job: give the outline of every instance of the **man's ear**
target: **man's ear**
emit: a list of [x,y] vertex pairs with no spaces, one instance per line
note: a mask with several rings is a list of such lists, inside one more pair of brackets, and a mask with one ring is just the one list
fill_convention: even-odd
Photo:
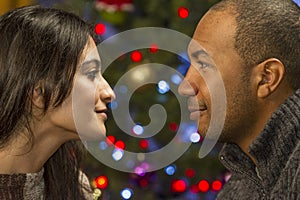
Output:
[[255,78],[256,82],[255,83],[257,86],[257,96],[260,98],[266,98],[276,90],[282,81],[284,77],[285,72],[285,68],[282,62],[279,60],[275,58],[270,58],[255,66],[254,73]]
[[38,83],[36,87],[35,87],[32,96],[33,94],[32,99],[32,101],[33,105],[37,107],[37,108],[44,109],[44,87],[42,83],[40,82]]

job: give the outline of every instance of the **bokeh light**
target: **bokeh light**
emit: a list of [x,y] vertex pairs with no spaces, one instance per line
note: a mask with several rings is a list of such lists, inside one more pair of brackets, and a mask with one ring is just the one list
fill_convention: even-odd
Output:
[[117,149],[117,148],[113,150],[112,157],[115,161],[118,161],[122,159],[124,154],[124,151],[121,149]]
[[199,133],[192,133],[190,136],[190,140],[192,143],[196,143],[200,141],[201,137]]
[[102,140],[99,144],[99,148],[102,150],[103,150],[107,149],[108,145],[107,142],[103,141]]
[[135,171],[136,174],[140,176],[144,176],[146,173],[146,169],[145,169],[141,166],[137,166],[134,171]]
[[142,187],[147,187],[149,185],[149,181],[145,179],[141,179],[139,182],[139,185]]
[[200,180],[198,184],[199,191],[204,193],[208,191],[210,187],[209,182],[206,180]]
[[132,130],[133,130],[133,131],[136,135],[140,135],[144,133],[144,129],[143,126],[139,125],[135,125]]
[[198,193],[199,191],[199,189],[197,184],[194,184],[190,186],[190,191],[193,193]]
[[173,176],[176,171],[176,166],[175,165],[171,165],[166,167],[165,166],[164,172],[165,170],[165,173],[171,176],[172,174]]
[[125,148],[125,144],[122,140],[118,140],[115,144],[115,147],[118,149],[124,150]]
[[175,132],[176,130],[177,132],[178,126],[175,122],[173,122],[169,124],[169,128],[170,130]]
[[152,44],[150,47],[149,51],[152,53],[156,53],[158,50],[158,46],[156,44]]
[[128,87],[125,85],[121,85],[119,88],[120,93],[125,94],[128,92]]
[[165,82],[167,81],[162,80],[158,82],[158,92],[162,94],[163,94],[167,93],[170,89],[169,83]]
[[105,189],[108,185],[108,178],[106,176],[102,175],[103,176],[98,176],[95,180],[96,187],[101,189]]
[[98,35],[103,35],[105,33],[106,29],[106,28],[105,24],[101,23],[97,23],[99,24],[96,24],[95,29],[95,33]]
[[195,176],[195,170],[191,168],[188,168],[185,172],[186,177],[191,178]]
[[181,193],[186,191],[187,184],[186,183],[184,180],[178,179],[180,180],[174,180],[171,184],[171,188],[172,192]]
[[139,144],[140,148],[145,149],[147,149],[149,145],[148,141],[146,139],[142,139],[142,141],[141,139]]
[[181,18],[187,18],[189,16],[189,12],[187,8],[183,7],[179,7],[178,10],[178,16]]
[[211,186],[213,191],[217,191],[216,192],[221,190],[223,185],[221,181],[220,180],[217,180],[213,181],[213,182]]
[[182,82],[182,78],[177,74],[173,74],[171,77],[171,81],[175,84],[178,85]]
[[110,107],[108,108],[113,109],[111,110],[117,109],[118,105],[119,104],[115,101],[113,101],[107,105]]
[[131,60],[134,62],[140,62],[142,59],[142,53],[141,52],[136,50],[137,51],[133,51],[131,54]]
[[111,136],[107,136],[106,141],[107,144],[109,145],[113,145],[114,144],[116,140],[115,136],[109,135]]
[[130,199],[132,196],[133,195],[133,191],[129,188],[126,188],[122,190],[121,193],[121,197],[124,199]]

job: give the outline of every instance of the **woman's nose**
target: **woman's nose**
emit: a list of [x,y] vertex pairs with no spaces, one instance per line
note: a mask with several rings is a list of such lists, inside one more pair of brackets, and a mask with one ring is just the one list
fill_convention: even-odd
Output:
[[103,79],[100,83],[101,85],[100,97],[104,102],[108,103],[114,100],[116,97],[114,92],[110,86],[104,78]]

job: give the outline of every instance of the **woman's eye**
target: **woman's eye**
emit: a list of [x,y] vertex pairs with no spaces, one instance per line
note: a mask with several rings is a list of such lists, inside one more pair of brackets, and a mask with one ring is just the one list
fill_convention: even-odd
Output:
[[86,74],[86,75],[88,78],[89,79],[93,81],[94,81],[95,78],[99,75],[100,71],[98,70],[94,70],[92,71],[91,71],[87,73]]

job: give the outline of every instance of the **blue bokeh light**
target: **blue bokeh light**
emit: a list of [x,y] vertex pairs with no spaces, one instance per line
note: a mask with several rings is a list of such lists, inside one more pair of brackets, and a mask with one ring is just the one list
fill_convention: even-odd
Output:
[[133,132],[137,135],[140,135],[144,133],[144,129],[143,126],[139,125],[135,125],[133,128]]
[[112,102],[108,104],[108,107],[113,110],[117,108],[118,107],[118,103],[116,101],[112,101]]
[[129,91],[128,90],[127,86],[123,85],[122,84],[119,88],[120,93],[125,94]]
[[182,78],[177,74],[173,74],[171,77],[171,81],[175,84],[178,85],[182,82]]
[[113,150],[112,157],[115,161],[118,161],[122,159],[124,154],[124,150],[116,148],[116,149]]
[[176,166],[174,165],[170,165],[164,168],[166,169],[164,170],[166,174],[170,175],[171,176],[172,174],[173,176],[176,171]]
[[170,87],[169,83],[165,82],[167,81],[162,80],[158,82],[158,92],[162,94],[163,94],[167,93],[170,89]]
[[133,193],[131,189],[127,188],[126,188],[122,190],[121,193],[121,197],[124,199],[130,199],[132,197]]
[[108,146],[106,142],[105,141],[101,141],[99,144],[99,148],[102,150],[108,149],[107,148]]
[[196,143],[200,141],[201,137],[199,134],[200,133],[192,133],[190,136],[190,140],[192,143]]

